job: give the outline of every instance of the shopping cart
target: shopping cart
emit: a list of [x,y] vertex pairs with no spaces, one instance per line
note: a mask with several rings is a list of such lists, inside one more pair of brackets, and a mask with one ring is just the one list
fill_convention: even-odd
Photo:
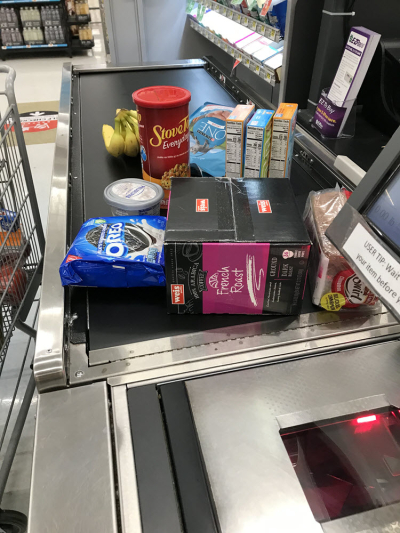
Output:
[[[31,339],[35,338],[36,330],[26,322],[41,281],[45,241],[23,134],[15,98],[14,85],[16,74],[13,68],[0,65],[0,73],[6,73],[5,90],[0,92],[7,100],[7,108],[0,122],[0,303],[1,307],[0,322],[0,396],[2,387],[2,375],[11,338],[15,329],[18,328],[29,336],[28,348],[21,360],[21,364],[15,380],[15,389],[11,396],[6,414],[0,420],[0,453],[3,458],[0,464],[0,506],[12,464],[35,389],[33,374],[24,393],[22,402],[16,401],[21,394],[19,390]],[[0,533],[23,533],[26,529],[26,517],[20,513],[12,511],[4,511],[0,509]],[[18,404],[19,408],[17,416],[15,412]]]

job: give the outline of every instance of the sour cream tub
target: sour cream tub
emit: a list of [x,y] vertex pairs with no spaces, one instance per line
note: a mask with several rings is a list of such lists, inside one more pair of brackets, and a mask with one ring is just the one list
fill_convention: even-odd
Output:
[[172,177],[190,177],[189,155],[189,102],[192,94],[184,88],[169,86],[153,86],[137,90],[132,96],[137,107],[139,128],[141,161],[143,178],[148,181],[159,184],[164,190],[164,198],[161,205],[162,209],[168,206]]
[[104,199],[107,204],[111,206],[111,211],[113,216],[122,216],[149,215],[156,216],[160,215],[160,205],[161,201],[164,197],[164,192],[161,186],[155,183],[147,182],[141,179],[127,178],[115,182],[106,187],[104,191]]

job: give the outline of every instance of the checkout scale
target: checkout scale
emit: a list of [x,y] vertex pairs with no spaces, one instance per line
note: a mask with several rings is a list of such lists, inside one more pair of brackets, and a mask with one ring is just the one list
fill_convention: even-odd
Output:
[[[312,305],[308,289],[300,317],[190,316],[166,315],[164,290],[61,289],[57,269],[84,219],[104,214],[103,189],[115,179],[141,176],[139,161],[111,160],[99,146],[100,125],[122,105],[129,107],[133,90],[158,83],[183,86],[192,92],[191,113],[207,100],[229,105],[251,101],[263,109],[272,105],[210,57],[167,65],[101,69],[64,65],[44,275],[34,371],[39,393],[28,532],[143,533],[375,532],[400,531],[400,333],[398,307],[381,292],[386,308],[375,314],[354,311],[344,314],[328,313]],[[381,247],[394,266],[399,259],[398,167],[400,154],[399,130],[376,159],[342,212],[346,222],[331,226],[332,240],[353,261],[353,232],[363,227],[373,248]],[[311,133],[298,126],[291,180],[301,211],[309,192],[342,184],[353,190],[353,184],[333,166],[334,154]],[[346,150],[361,154],[358,136],[346,142]]]

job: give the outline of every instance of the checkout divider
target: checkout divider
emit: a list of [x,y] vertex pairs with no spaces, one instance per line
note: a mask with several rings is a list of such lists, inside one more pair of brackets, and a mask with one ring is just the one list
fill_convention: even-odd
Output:
[[[282,443],[269,438],[277,413],[265,403],[262,382],[271,382],[269,371],[279,375],[282,388],[286,388],[286,377],[291,380],[290,399],[278,414],[288,414],[296,410],[297,390],[309,390],[301,411],[316,402],[314,384],[326,402],[340,403],[350,378],[335,384],[324,365],[326,360],[335,370],[334,379],[340,381],[348,363],[354,374],[353,355],[367,368],[371,359],[375,360],[366,377],[380,368],[376,355],[384,345],[390,362],[374,394],[385,394],[389,365],[396,367],[395,350],[400,326],[386,309],[371,314],[353,311],[343,314],[327,313],[312,305],[309,293],[299,317],[243,316],[167,315],[163,290],[144,291],[67,288],[65,294],[58,279],[58,267],[84,219],[108,215],[103,198],[103,188],[116,179],[141,176],[140,162],[115,160],[99,149],[99,136],[105,115],[112,116],[118,107],[129,107],[133,90],[155,84],[178,85],[192,91],[191,112],[208,100],[231,105],[251,100],[257,107],[272,108],[271,104],[232,77],[210,57],[167,65],[127,68],[89,68],[64,66],[49,219],[41,305],[34,371],[40,393],[35,445],[29,532],[50,531],[48,524],[57,524],[57,531],[99,531],[98,526],[107,531],[166,533],[172,531],[237,533],[250,523],[250,531],[322,531],[311,512]],[[348,180],[333,168],[334,155],[301,128],[297,127],[291,182],[301,211],[309,192],[335,186],[337,182],[352,188]],[[209,383],[221,383],[221,393],[231,378],[236,383],[216,405],[236,405],[240,399],[256,413],[250,435],[245,420],[220,411],[226,446],[237,449],[230,467],[222,449],[212,438],[205,445],[200,404],[205,401],[207,416],[212,416],[214,395],[198,396],[201,379],[188,383],[184,380],[254,367],[258,368],[203,380],[207,388]],[[256,462],[272,451],[267,468],[276,452],[281,459],[273,475],[256,487],[261,471]],[[219,483],[204,450],[218,450],[223,468],[218,471]],[[369,395],[366,383],[349,395],[348,401]],[[271,508],[268,501],[275,483],[280,487]],[[306,360],[270,366],[263,365],[301,358]],[[283,510],[285,492],[292,513]],[[314,378],[307,378],[307,368],[316,367]],[[264,500],[260,508],[250,502],[254,490],[254,502]],[[258,397],[253,395],[252,380],[256,380]],[[280,512],[286,525],[277,527]],[[368,353],[360,347],[376,344]],[[389,403],[400,404],[397,396]],[[302,378],[295,377],[299,368]]]

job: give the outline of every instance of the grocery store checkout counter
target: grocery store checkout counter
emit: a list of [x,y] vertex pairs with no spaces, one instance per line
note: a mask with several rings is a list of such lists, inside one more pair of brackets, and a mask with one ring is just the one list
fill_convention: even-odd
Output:
[[[397,531],[400,527],[400,327],[395,317],[384,308],[373,313],[351,311],[338,315],[314,307],[307,289],[302,313],[299,317],[200,315],[167,315],[163,289],[103,289],[61,288],[58,268],[84,219],[110,215],[103,200],[103,189],[115,179],[141,176],[140,161],[110,158],[101,145],[101,126],[120,107],[131,107],[131,93],[138,88],[158,84],[182,86],[192,92],[190,113],[206,101],[230,105],[250,101],[263,108],[271,106],[249,87],[233,78],[211,58],[129,68],[89,68],[64,65],[40,312],[34,371],[39,393],[28,532],[212,533]],[[334,155],[311,134],[298,127],[291,180],[301,210],[310,191],[334,186],[338,182],[353,190],[351,182],[333,167]]]

